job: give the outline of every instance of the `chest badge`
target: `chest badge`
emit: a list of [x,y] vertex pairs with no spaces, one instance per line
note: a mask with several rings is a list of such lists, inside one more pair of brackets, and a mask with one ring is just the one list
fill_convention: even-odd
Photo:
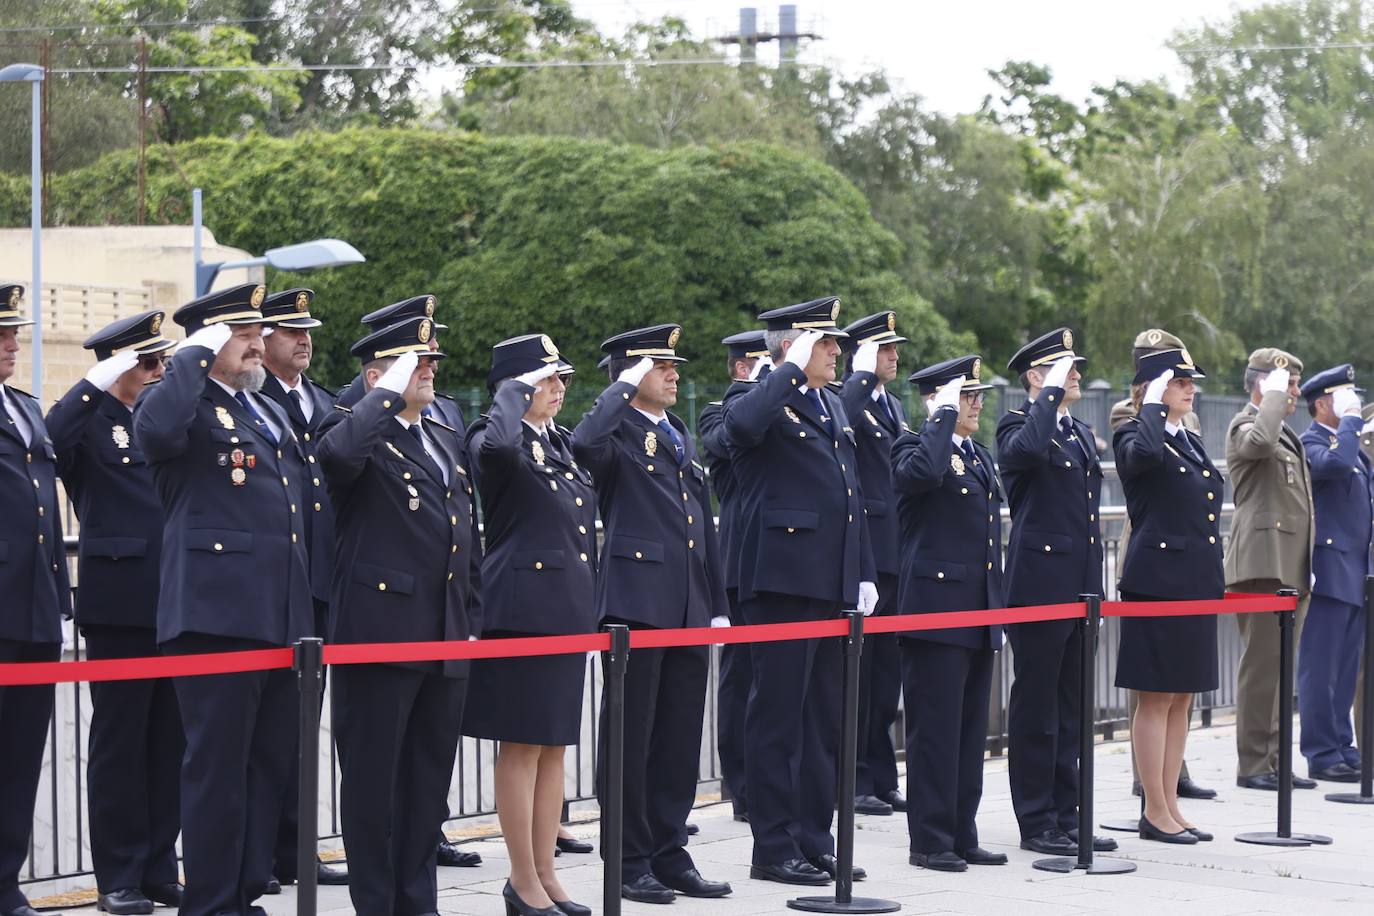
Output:
[[227,409],[218,405],[215,409],[216,418],[222,427],[231,431],[236,428],[234,419]]
[[644,443],[645,454],[650,457],[654,457],[658,449],[658,439],[656,434],[653,430],[646,432]]
[[111,434],[113,442],[118,449],[128,449],[130,446],[130,437],[126,428],[122,425],[116,425],[112,427]]
[[542,443],[537,440],[531,443],[531,452],[534,462],[542,467],[545,463],[545,452]]
[[407,485],[407,491],[409,496],[408,505],[408,509],[413,512],[418,511],[420,504],[417,489],[412,485]]
[[956,452],[951,454],[950,461],[951,468],[957,476],[963,476],[966,472],[966,468],[965,463],[961,455]]
[[864,413],[865,416],[872,425],[877,426],[879,425],[874,415],[869,410],[865,408]]
[[800,424],[801,420],[797,413],[789,406],[784,406],[783,411],[786,417],[794,423]]

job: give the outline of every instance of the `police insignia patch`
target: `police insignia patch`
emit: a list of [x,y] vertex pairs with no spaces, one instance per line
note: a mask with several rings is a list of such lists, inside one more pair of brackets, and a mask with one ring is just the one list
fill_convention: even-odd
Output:
[[832,308],[831,317],[832,321],[837,319],[840,312],[840,303],[838,299],[834,303]]
[[790,407],[784,406],[783,410],[785,415],[794,423],[800,424],[801,422],[800,418],[794,410]]
[[1063,333],[1062,341],[1064,349],[1072,349],[1073,345],[1073,336],[1071,331],[1067,329]]
[[251,304],[252,308],[257,309],[261,306],[266,294],[265,286],[259,285],[254,290],[251,297]]
[[972,379],[976,381],[980,379],[981,369],[981,359],[979,358],[974,360],[971,371]]
[[966,467],[962,457],[959,453],[956,452],[951,454],[950,462],[951,468],[957,476],[963,476],[966,471]]
[[121,425],[115,425],[111,431],[112,439],[115,445],[119,449],[128,449],[130,446],[130,437],[126,428]]
[[895,331],[895,313],[889,311],[887,321],[888,331]]
[[531,450],[532,456],[536,464],[542,466],[545,464],[545,453],[541,442],[537,440],[531,443]]
[[298,312],[304,312],[308,311],[310,303],[310,297],[305,291],[298,293],[295,299],[295,307]]
[[655,457],[658,447],[658,441],[656,433],[652,430],[645,433],[644,446],[646,454],[650,457]]
[[559,353],[552,340],[548,335],[541,335],[541,344],[546,354],[550,356],[557,357]]
[[11,289],[9,297],[9,307],[13,309],[18,307],[21,299],[21,293],[19,287],[15,287]]
[[153,317],[149,327],[150,333],[155,334],[159,334],[162,323],[162,314],[155,314]]
[[417,334],[417,338],[420,343],[427,343],[431,335],[431,321],[425,320],[420,322]]
[[432,317],[433,313],[434,313],[436,301],[434,296],[428,296],[425,303],[424,312],[427,317]]
[[220,406],[215,407],[216,418],[223,428],[231,430],[236,429],[235,421],[233,417],[226,408]]

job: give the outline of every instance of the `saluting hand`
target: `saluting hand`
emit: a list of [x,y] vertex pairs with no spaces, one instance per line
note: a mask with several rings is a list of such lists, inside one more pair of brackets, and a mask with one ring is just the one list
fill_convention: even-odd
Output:
[[1166,369],[1156,378],[1149,382],[1143,396],[1142,403],[1147,404],[1161,404],[1163,400],[1163,395],[1170,381],[1174,376],[1174,370]]
[[772,359],[768,356],[763,356],[756,359],[753,366],[750,371],[748,377],[748,381],[756,381],[765,368],[771,371],[773,367]]
[[638,388],[644,377],[654,368],[654,361],[647,357],[643,357],[636,363],[619,374],[617,381],[630,384]]
[[936,393],[927,403],[929,415],[933,417],[938,410],[945,407],[951,407],[957,410],[959,406],[960,394],[966,376],[959,376],[937,389]]
[[1352,388],[1342,388],[1333,393],[1332,407],[1337,416],[1360,416],[1361,405],[1359,397]]
[[870,341],[859,346],[853,358],[853,371],[858,372],[864,372],[875,373],[879,344],[875,341]]
[[403,393],[409,385],[412,376],[418,366],[418,354],[413,351],[408,351],[399,355],[392,364],[379,379],[375,386],[399,394]]
[[204,326],[187,337],[183,343],[182,347],[199,346],[204,347],[217,354],[232,335],[230,328],[221,322]]
[[805,331],[792,341],[785,355],[785,362],[804,369],[809,362],[815,344],[821,340],[824,335],[815,331]]
[[541,367],[530,372],[513,377],[515,381],[531,387],[538,388],[540,382],[545,379],[553,375],[557,372],[557,367],[556,363],[548,363]]
[[1261,393],[1267,393],[1273,391],[1287,393],[1290,381],[1290,376],[1288,368],[1276,368],[1267,374],[1261,381]]
[[1045,375],[1042,388],[1062,388],[1066,386],[1068,376],[1074,365],[1074,358],[1066,356],[1055,361]]
[[871,616],[876,609],[879,599],[879,594],[874,583],[862,580],[859,584],[858,603],[858,610],[865,616]]
[[133,368],[138,364],[139,356],[135,350],[124,350],[98,362],[85,374],[85,380],[96,388],[105,391],[111,387],[123,373]]

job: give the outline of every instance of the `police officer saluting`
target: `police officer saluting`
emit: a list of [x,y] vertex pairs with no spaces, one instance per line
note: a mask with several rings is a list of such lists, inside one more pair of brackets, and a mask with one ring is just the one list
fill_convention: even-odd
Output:
[[[748,389],[769,359],[762,330],[739,333],[723,339],[722,344],[728,348],[727,366],[731,382],[722,401],[709,403],[700,414],[697,426],[704,462],[719,505],[719,537],[721,558],[732,558],[736,555],[735,534],[739,524],[737,488],[724,427],[724,403]],[[721,763],[722,779],[730,795],[735,820],[748,820],[745,754],[745,712],[752,679],[749,644],[728,644],[721,647],[717,707],[717,748]],[[730,613],[728,622],[713,618],[713,625],[744,623],[738,612],[738,566],[732,562],[724,562],[724,582]]]
[[1364,578],[1370,573],[1370,544],[1374,515],[1371,499],[1374,467],[1359,448],[1363,422],[1353,366],[1346,364],[1317,373],[1301,386],[1314,422],[1301,438],[1311,470],[1315,526],[1312,566],[1315,582],[1298,649],[1297,686],[1302,726],[1300,748],[1313,779],[1341,782],[1358,782],[1362,748],[1356,749],[1350,714],[1364,638],[1365,616],[1363,610]]
[[[1061,327],[1026,344],[1010,359],[1008,370],[1019,375],[1028,399],[1020,408],[1009,411],[997,425],[998,461],[1008,492],[1012,524],[1006,559],[1007,602],[1011,607],[1075,602],[1081,594],[1103,594],[1103,552],[1099,519],[1102,473],[1092,429],[1071,416],[1068,408],[1082,396],[1072,331]],[[1023,848],[1050,855],[1069,855],[1077,853],[1078,785],[1078,731],[1081,631],[1075,620],[1022,623],[1005,627],[1016,667],[1008,711],[1010,785]],[[1094,848],[1116,849],[1116,842],[1104,837]]]
[[[267,378],[262,365],[263,286],[248,284],[204,295],[179,309],[172,317],[189,332],[160,383],[149,388],[134,411],[133,441],[150,463],[164,516],[157,637],[164,653],[176,655],[287,646],[313,632],[300,481],[308,465],[284,413],[258,393]],[[296,750],[297,724],[294,677],[288,669],[178,678],[176,689],[187,745],[182,772],[182,849],[186,883],[181,912],[187,916],[245,912],[268,885],[283,788]]]
[[[739,610],[746,624],[831,619],[848,607],[872,613],[879,599],[873,556],[867,533],[852,424],[838,396],[824,388],[834,377],[842,330],[835,326],[840,300],[828,297],[763,313],[757,317],[767,323],[765,339],[775,368],[764,380],[725,403],[725,429],[739,490],[737,547]],[[753,684],[746,716],[746,757],[750,824],[754,839],[750,877],[793,884],[815,885],[829,882],[837,869],[830,828],[836,801],[836,758],[840,725],[840,649],[838,640],[796,640],[752,645]]]
[[[157,617],[163,514],[146,459],[131,437],[133,406],[145,387],[161,380],[167,352],[176,344],[160,334],[164,312],[150,311],[111,323],[83,342],[100,361],[51,408],[46,422],[59,458],[58,467],[80,523],[76,617],[90,659],[147,657],[158,654]],[[112,913],[153,913],[154,902],[176,907],[182,899],[175,845],[180,829],[179,774],[185,745],[174,685],[170,678],[91,683],[93,705],[87,771],[92,859],[98,888],[97,909]]]
[[[885,311],[865,317],[846,327],[843,348],[849,356],[851,370],[843,383],[842,400],[853,425],[858,449],[857,461],[868,529],[878,575],[878,614],[890,613],[897,601],[900,541],[890,457],[892,445],[907,427],[899,399],[884,387],[896,378],[898,369],[897,344],[907,340],[895,332],[895,312]],[[865,635],[860,672],[855,812],[882,816],[907,809],[906,801],[898,789],[896,762],[890,732],[896,714],[901,686],[900,654],[895,633]]]
[[[324,432],[318,452],[337,517],[330,643],[462,641],[480,632],[479,584],[482,559],[466,457],[451,430],[420,415],[433,398],[434,363],[445,354],[429,349],[433,323],[427,318],[412,318],[364,337],[350,351],[363,362],[367,394]],[[342,827],[350,865],[350,896],[357,912],[372,914],[420,914],[437,912],[434,839],[442,823],[461,721],[468,665],[465,660],[340,666],[334,673],[334,720],[341,765]]]
[[[897,614],[934,613],[995,608],[1005,606],[1000,549],[1002,488],[989,451],[974,440],[987,385],[980,383],[981,358],[971,355],[933,365],[909,376],[926,400],[929,417],[919,431],[903,433],[892,449],[893,477],[902,531],[901,586]],[[993,662],[1001,641],[1000,627],[981,626],[908,632],[901,635],[904,695],[907,709],[906,744],[910,864],[943,871],[964,872],[968,865],[1002,865],[1008,857],[978,847],[976,816],[982,793],[983,763]]]
[[[679,325],[663,324],[618,334],[602,343],[610,383],[573,432],[573,456],[593,473],[605,535],[596,589],[601,623],[622,623],[641,630],[708,626],[713,617],[728,615],[704,471],[695,460],[695,446],[684,422],[667,410],[676,403]],[[703,879],[687,850],[686,820],[694,800],[708,670],[706,646],[637,649],[631,653],[626,678],[622,897],[643,903],[672,903],[676,893],[697,897],[722,897],[732,892],[729,884]],[[606,760],[603,730],[599,766]]]
[[[70,592],[56,489],[57,471],[55,453],[36,399],[7,385],[14,374],[19,351],[18,328],[34,324],[21,313],[22,285],[0,285],[0,516],[7,520],[0,534],[0,545],[6,552],[6,562],[0,564],[0,663],[58,660],[62,645],[61,617],[70,615]],[[0,779],[0,869],[0,912],[7,916],[38,916],[18,886],[19,871],[28,854],[35,800],[54,697],[54,685],[0,686],[0,745],[4,748]]]

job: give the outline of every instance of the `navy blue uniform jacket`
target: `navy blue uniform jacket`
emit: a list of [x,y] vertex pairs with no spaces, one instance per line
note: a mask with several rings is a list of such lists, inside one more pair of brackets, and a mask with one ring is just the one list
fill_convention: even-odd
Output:
[[[330,602],[330,643],[462,641],[481,632],[481,548],[473,505],[473,489],[461,443],[449,428],[426,418],[425,431],[443,453],[450,481],[446,485],[433,461],[395,417],[406,407],[402,397],[384,389],[373,389],[350,410],[337,410],[320,437],[319,456],[336,514],[336,551]],[[403,663],[405,667],[456,677],[466,676],[468,661]]]
[[822,387],[820,394],[833,426],[833,435],[827,433],[810,400],[797,387],[805,384],[805,372],[786,362],[748,390],[725,403],[725,428],[739,489],[738,582],[741,602],[761,593],[791,595],[853,608],[857,603],[859,582],[877,582],[876,568],[864,513],[854,433],[838,396]]
[[593,473],[604,531],[604,543],[597,583],[598,619],[614,618],[655,628],[706,627],[713,616],[728,616],[715,529],[710,514],[704,470],[696,460],[693,439],[681,420],[669,412],[668,419],[684,441],[685,459],[679,467],[671,439],[630,405],[637,388],[627,383],[614,382],[599,397],[573,433],[573,455]]
[[[146,389],[134,411],[134,440],[148,458],[164,515],[157,640],[164,643],[186,632],[287,645],[314,632],[305,546],[302,481],[309,466],[284,414],[265,398],[257,398],[283,435],[275,445],[234,398],[208,376],[215,355],[206,347],[194,346],[177,350],[162,381]],[[234,485],[235,453],[243,452],[242,485]]]
[[56,455],[36,399],[10,387],[14,399],[7,399],[6,412],[22,410],[31,431],[31,445],[26,446],[18,430],[10,422],[0,422],[0,517],[5,520],[0,533],[0,639],[36,643],[61,643],[61,618],[71,614],[70,589],[56,488],[57,474]]
[[[900,534],[892,478],[891,449],[896,440],[906,429],[904,412],[898,399],[884,391],[880,401],[873,400],[872,395],[878,382],[875,374],[870,372],[854,372],[844,381],[842,399],[847,414],[853,424],[858,454],[858,467],[867,525],[877,572],[896,577],[900,568]],[[894,423],[883,403],[890,405],[897,418]]]
[[702,458],[719,505],[718,538],[725,587],[732,590],[738,587],[737,539],[738,519],[738,485],[732,468],[730,450],[725,431],[724,417],[725,403],[746,391],[755,383],[736,379],[728,388],[721,402],[711,402],[701,412],[698,422],[698,435],[702,450]]
[[78,578],[75,609],[77,624],[148,628],[156,628],[160,577],[163,512],[145,455],[132,438],[132,411],[112,395],[83,380],[71,388],[49,411],[46,424],[58,455],[58,471],[73,502],[80,525]]
[[1223,548],[1220,531],[1223,482],[1220,474],[1207,458],[1200,438],[1184,431],[1200,458],[1196,458],[1179,447],[1165,431],[1166,408],[1150,403],[1116,430],[1113,443],[1118,472],[1124,489],[1132,531],[1121,570],[1120,588],[1124,591],[1169,600],[1220,598],[1224,593]]
[[[1002,574],[1000,520],[1002,491],[990,453],[976,441],[972,443],[986,481],[955,452],[952,437],[958,414],[954,409],[942,408],[915,432],[905,432],[892,448],[893,477],[901,526],[901,567],[897,614],[923,614],[1005,607],[1006,602]],[[1001,627],[980,626],[912,632],[900,635],[974,649],[1001,647]]]
[[595,591],[596,569],[595,493],[590,474],[572,459],[570,431],[555,426],[547,442],[522,419],[535,388],[510,379],[499,386],[489,414],[478,419],[467,430],[467,449],[484,510],[486,552],[482,568],[484,629],[550,635],[595,632],[597,624]]
[[1364,600],[1364,578],[1370,571],[1370,544],[1374,515],[1371,505],[1371,463],[1359,448],[1362,425],[1360,417],[1343,417],[1335,434],[1315,421],[1300,438],[1311,470],[1315,524],[1312,568],[1315,579],[1314,593],[1352,605],[1362,605]]
[[[457,401],[453,397],[436,392],[435,399],[430,406],[430,415],[455,431],[460,439],[465,435],[466,429],[465,418]],[[366,386],[360,372],[352,381],[341,388],[335,396],[335,404],[351,409],[366,393]]]
[[[1071,424],[1078,441],[1069,441],[1058,425],[1058,407],[1063,397],[1063,388],[1046,388],[1038,398],[1004,415],[997,427],[998,462],[1010,505],[1012,523],[1005,563],[1007,600],[1013,606],[1076,602],[1080,594],[1103,594],[1103,550],[1099,515],[1103,474],[1090,427],[1074,418]],[[1072,620],[1042,623],[1068,634],[1077,624]]]

